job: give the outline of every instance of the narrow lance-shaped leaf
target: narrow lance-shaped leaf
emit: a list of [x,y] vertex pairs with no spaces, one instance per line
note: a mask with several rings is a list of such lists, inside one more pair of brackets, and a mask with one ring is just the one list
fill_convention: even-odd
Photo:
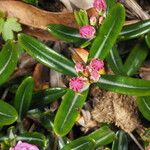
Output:
[[30,143],[33,144],[37,145],[40,149],[40,150],[44,150],[47,145],[46,137],[42,134],[40,133],[35,132],[33,133],[24,133],[17,136],[16,139],[18,141],[25,141]]
[[108,63],[108,64],[114,73],[119,75],[123,75],[124,73],[124,68],[122,60],[119,54],[118,50],[116,46],[114,46],[110,52],[107,58],[106,59]]
[[140,36],[149,32],[150,30],[150,19],[148,20],[140,21],[140,22],[133,24],[124,26],[119,36],[119,40],[126,40],[140,37]]
[[107,126],[104,126],[99,129],[93,132],[87,136],[82,137],[75,140],[69,143],[65,146],[64,146],[63,150],[72,150],[74,149],[79,150],[83,149],[81,150],[91,150],[99,148],[112,142],[116,137],[115,133],[110,130]]
[[93,139],[87,136],[83,137],[82,137],[71,142],[65,146],[64,147],[62,150],[94,150],[95,148],[95,143]]
[[13,107],[9,104],[5,102],[2,100],[0,100],[0,126],[9,125],[13,123],[17,120],[18,116],[17,112],[14,107]]
[[117,135],[117,139],[113,142],[112,146],[112,150],[128,150],[128,140],[127,135],[124,131],[120,130],[115,134]]
[[138,97],[136,103],[137,101],[137,105],[140,111],[145,118],[150,121],[150,97]]
[[1,52],[0,53],[0,85],[1,85],[5,82],[7,81],[10,76],[14,71],[16,67],[18,58],[17,52],[13,43],[14,42],[8,41],[4,46]]
[[145,39],[148,46],[150,49],[150,32],[149,34],[145,36]]
[[92,44],[90,51],[89,58],[89,59],[96,58],[105,59],[115,43],[118,36],[122,28],[125,18],[125,10],[122,4],[116,4],[116,6],[112,8],[108,15],[101,26],[99,27],[98,32],[94,41]]
[[76,121],[77,118],[79,114],[80,109],[82,108],[87,96],[88,92],[88,87],[84,89],[82,93],[77,93],[69,89],[68,90],[66,94],[65,94],[61,104],[59,108],[55,117],[54,124],[54,129],[56,133],[57,134],[63,136],[67,134],[71,129]]
[[26,114],[26,113],[28,110],[30,106],[32,98],[33,87],[34,83],[32,77],[29,77],[24,80],[23,81],[17,90],[14,101],[14,106],[18,112],[19,116],[19,120],[21,120]]
[[88,137],[92,138],[95,142],[96,143],[96,147],[94,148],[98,148],[101,147],[110,143],[114,140],[115,140],[116,136],[114,132],[109,129],[108,126],[104,126],[99,129],[88,135]]
[[110,10],[115,6],[116,2],[116,0],[106,0],[107,8],[107,12],[108,14]]
[[82,38],[79,33],[79,29],[74,28],[58,24],[51,24],[49,25],[48,26],[48,31],[54,36],[61,40],[66,41],[64,42],[75,43],[81,44],[83,43],[87,40],[83,38]]
[[38,40],[32,37],[25,34],[20,34],[18,38],[19,40],[19,42],[22,46],[27,52],[28,53],[34,58],[38,61],[47,66],[53,69],[66,75],[76,76],[77,75],[75,70],[74,67],[74,63],[60,54],[56,52]]
[[96,84],[98,86],[103,89],[118,93],[123,94],[137,96],[146,96],[150,95],[150,81],[139,79],[128,77],[116,75],[102,75],[100,79]]
[[148,54],[149,50],[149,49],[146,44],[145,41],[142,41],[138,43],[132,50],[126,60],[124,65],[124,69],[127,75],[130,76],[134,75],[136,72],[137,74],[137,72],[146,58]]
[[45,106],[50,103],[54,101],[55,100],[56,100],[61,97],[66,93],[67,89],[65,88],[51,88],[49,89],[44,90],[40,91],[39,91],[33,94],[32,103],[32,108],[35,107],[41,107]]

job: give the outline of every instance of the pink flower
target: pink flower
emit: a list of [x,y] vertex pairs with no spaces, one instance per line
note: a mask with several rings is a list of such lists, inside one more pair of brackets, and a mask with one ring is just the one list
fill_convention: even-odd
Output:
[[90,25],[86,25],[80,28],[80,34],[83,38],[87,38],[88,39],[93,38],[96,31],[94,27]]
[[94,7],[99,11],[105,11],[107,6],[106,7],[106,3],[105,0],[94,0],[93,7]]
[[38,150],[40,149],[36,146],[31,144],[29,144],[25,142],[19,141],[15,147],[12,147],[8,150]]
[[95,81],[95,82],[99,80],[100,76],[100,75],[97,71],[93,70],[94,71],[90,72],[90,76],[91,74],[90,79],[94,81]]
[[104,68],[104,62],[102,60],[96,59],[92,59],[90,63],[90,68],[93,70],[99,71]]
[[83,89],[84,85],[85,79],[81,77],[74,77],[70,79],[70,81],[69,85],[70,89],[75,90],[73,91],[79,92]]
[[97,21],[97,18],[95,16],[91,16],[93,17],[90,17],[90,24],[93,26],[95,26]]
[[76,63],[75,65],[75,69],[77,73],[85,71],[84,70],[84,66],[80,63]]

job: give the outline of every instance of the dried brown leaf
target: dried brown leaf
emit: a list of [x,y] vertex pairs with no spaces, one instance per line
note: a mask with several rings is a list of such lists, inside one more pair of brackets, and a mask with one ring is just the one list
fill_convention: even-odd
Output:
[[[8,16],[15,17],[19,19],[20,23],[34,28],[41,29],[46,29],[48,24],[61,24],[66,25],[72,27],[77,27],[77,26],[73,13],[57,13],[45,11],[37,8],[31,5],[19,1],[15,1],[9,0],[7,1],[1,1],[0,4],[0,10],[6,12]],[[94,10],[93,8],[88,10],[89,16],[90,16],[96,13],[95,8]]]

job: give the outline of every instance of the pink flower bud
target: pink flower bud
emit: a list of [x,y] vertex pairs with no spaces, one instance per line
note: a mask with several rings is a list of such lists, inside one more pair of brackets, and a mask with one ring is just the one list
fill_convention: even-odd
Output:
[[88,39],[93,38],[96,31],[94,27],[90,25],[87,25],[80,28],[80,34],[83,38],[87,38]]
[[74,77],[70,79],[70,81],[69,85],[70,89],[75,90],[73,91],[79,92],[83,89],[84,85],[85,79],[81,77]]
[[8,150],[39,150],[37,146],[30,144],[29,144],[25,142],[19,141],[15,147],[12,147]]
[[99,71],[104,68],[104,62],[102,60],[96,59],[92,59],[89,66],[91,66],[89,67],[93,70]]
[[98,72],[95,70],[94,70],[90,72],[90,76],[91,74],[90,79],[93,80],[95,82],[99,80],[100,76],[99,72]]
[[75,69],[77,73],[85,71],[84,70],[84,66],[80,63],[76,63],[75,65]]
[[90,17],[90,24],[93,26],[95,26],[97,22],[97,18],[95,16],[91,16],[93,17]]
[[107,6],[106,7],[106,3],[105,0],[94,0],[93,7],[94,7],[99,11],[105,11]]
[[103,18],[105,17],[101,16],[99,18],[99,24],[102,24],[103,20],[105,19]]

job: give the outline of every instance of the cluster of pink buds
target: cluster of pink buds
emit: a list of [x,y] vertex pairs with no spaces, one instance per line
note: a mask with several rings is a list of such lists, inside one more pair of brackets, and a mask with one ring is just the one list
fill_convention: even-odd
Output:
[[97,11],[100,12],[105,11],[107,7],[106,4],[105,0],[94,0],[93,5],[94,9],[95,7]]
[[[102,24],[103,19],[104,21],[104,16],[101,16],[97,18],[96,16],[91,16],[90,19],[90,25],[86,25],[81,27],[80,29],[80,33],[81,37],[88,39],[90,39],[94,38],[94,36],[96,32],[94,25],[95,26],[98,22],[98,24]],[[105,0],[94,0],[93,5],[93,6],[99,13],[100,14],[105,11],[106,11],[106,7],[107,8]]]
[[82,26],[80,29],[80,33],[81,37],[88,39],[89,39],[93,38],[96,32],[95,28],[93,26],[89,25],[84,25],[86,26]]
[[25,142],[19,141],[15,147],[12,147],[8,150],[38,150],[40,149],[36,146]]
[[70,81],[69,85],[70,89],[75,90],[73,91],[79,92],[83,89],[85,84],[88,83],[94,82],[98,81],[101,75],[101,71],[105,70],[104,69],[104,62],[102,60],[98,59],[92,59],[90,63],[86,66],[84,66],[84,65],[80,63],[76,63],[75,68],[76,71],[79,75],[79,77],[74,77],[70,79]]

